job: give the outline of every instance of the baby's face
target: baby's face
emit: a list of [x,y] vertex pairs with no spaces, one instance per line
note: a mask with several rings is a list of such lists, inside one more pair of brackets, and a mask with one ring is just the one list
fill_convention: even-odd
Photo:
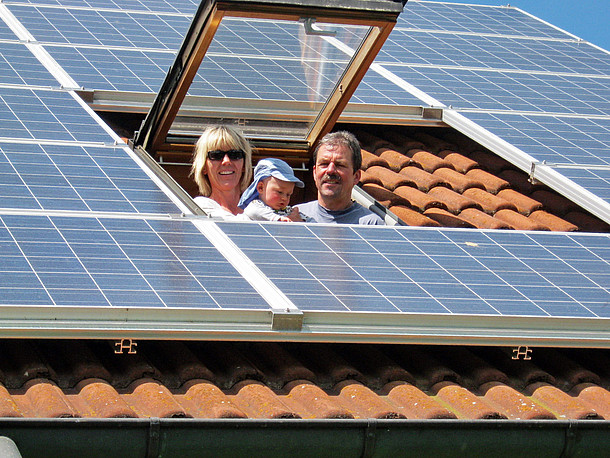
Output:
[[270,177],[260,181],[257,187],[261,200],[267,205],[275,210],[281,210],[288,206],[295,184],[291,182],[280,180],[274,177]]

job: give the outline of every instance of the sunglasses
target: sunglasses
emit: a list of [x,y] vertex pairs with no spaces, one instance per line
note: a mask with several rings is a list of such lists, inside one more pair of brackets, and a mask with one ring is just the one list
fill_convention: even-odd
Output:
[[235,161],[245,158],[245,153],[241,150],[230,150],[226,151],[218,150],[214,150],[207,153],[207,157],[212,161],[220,161],[224,159],[226,154],[230,160]]

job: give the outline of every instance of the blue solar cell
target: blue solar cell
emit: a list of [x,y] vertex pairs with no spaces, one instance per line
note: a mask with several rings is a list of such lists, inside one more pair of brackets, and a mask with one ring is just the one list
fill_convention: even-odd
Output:
[[[610,239],[606,236],[547,234],[544,246],[530,234],[498,231],[478,232],[459,230],[433,230],[406,228],[378,228],[313,225],[275,225],[218,223],[229,236],[285,294],[304,310],[345,310],[375,312],[395,310],[405,313],[424,313],[420,300],[429,305],[427,313],[524,315],[547,316],[551,314],[537,302],[555,300],[572,304],[562,309],[576,311],[563,316],[590,316],[590,310],[578,311],[594,298],[603,302],[608,294],[607,289],[588,276],[590,272],[607,272],[610,265],[602,258],[610,248]],[[580,289],[570,283],[554,283],[555,275],[580,275],[584,281]],[[303,296],[305,290],[316,297],[306,305]],[[356,261],[364,266],[354,265],[348,260],[357,253]],[[298,251],[300,246],[307,246],[309,251]],[[563,254],[555,250],[570,250]],[[363,262],[368,255],[368,264]]]
[[[0,45],[0,84],[39,86],[58,86],[57,81],[48,71],[36,58],[24,44],[18,43],[2,42]],[[0,37],[2,36],[0,28]],[[13,39],[17,38],[13,35]]]
[[36,5],[43,5],[60,6],[76,8],[111,9],[137,11],[175,13],[192,14],[196,11],[199,2],[195,0],[21,0],[13,3],[28,3]]

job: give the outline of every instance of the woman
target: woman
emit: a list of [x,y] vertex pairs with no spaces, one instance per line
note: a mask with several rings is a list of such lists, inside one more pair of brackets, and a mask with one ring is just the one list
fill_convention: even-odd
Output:
[[[252,177],[252,166],[251,162],[252,152],[251,146],[241,133],[229,126],[212,126],[205,130],[196,144],[191,173],[199,188],[201,195],[193,199],[209,216],[223,218],[232,218],[243,213],[242,209],[238,207],[241,194],[248,186]],[[239,218],[247,219],[244,215]]]

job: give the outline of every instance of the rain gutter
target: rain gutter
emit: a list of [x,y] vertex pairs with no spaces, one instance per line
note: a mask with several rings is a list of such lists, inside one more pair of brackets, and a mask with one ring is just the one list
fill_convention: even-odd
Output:
[[79,456],[111,458],[166,457],[275,457],[371,457],[410,456],[439,458],[460,456],[531,457],[610,456],[610,421],[596,420],[406,420],[280,419],[266,420],[244,419],[42,419],[2,418],[0,422],[0,434],[14,441],[23,457],[56,457]]

